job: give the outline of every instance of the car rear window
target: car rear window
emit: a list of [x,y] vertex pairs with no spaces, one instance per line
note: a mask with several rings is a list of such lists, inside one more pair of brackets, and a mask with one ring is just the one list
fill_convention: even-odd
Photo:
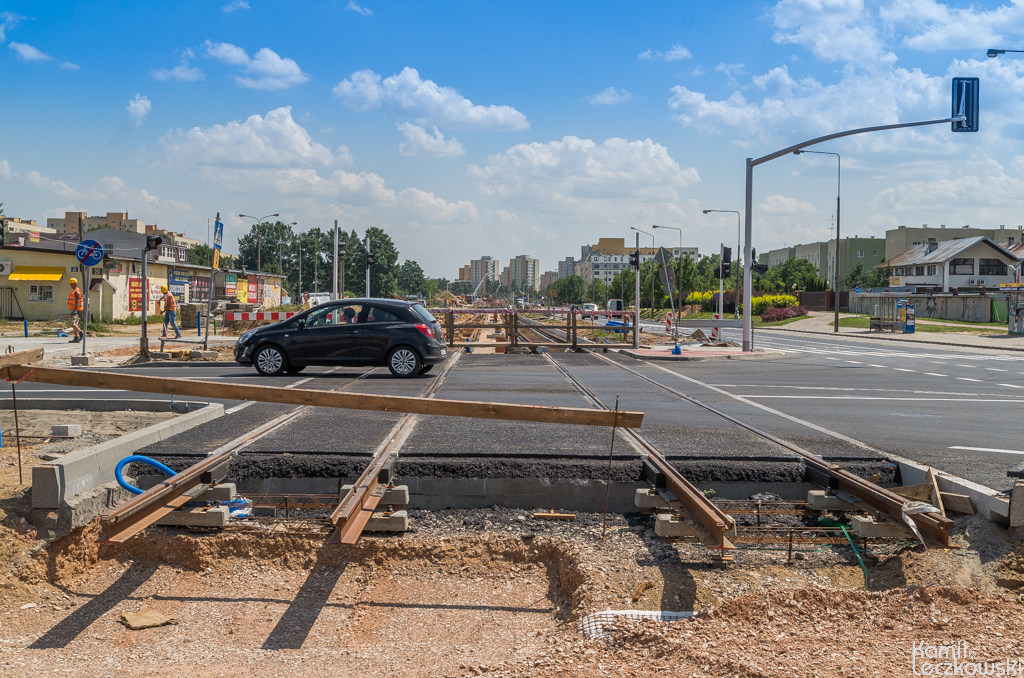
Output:
[[424,320],[428,322],[436,322],[435,317],[420,304],[415,304],[410,307],[415,313]]

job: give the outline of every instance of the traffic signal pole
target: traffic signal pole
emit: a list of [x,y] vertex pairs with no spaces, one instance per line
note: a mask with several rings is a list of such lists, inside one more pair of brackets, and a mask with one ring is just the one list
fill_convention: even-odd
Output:
[[[751,301],[752,264],[751,259],[752,233],[753,183],[753,167],[765,163],[806,147],[834,139],[865,133],[938,124],[947,123],[960,123],[966,129],[957,129],[954,124],[954,131],[977,131],[976,119],[977,113],[977,91],[975,83],[975,90],[966,93],[972,97],[967,102],[961,90],[960,114],[941,119],[861,128],[840,132],[808,140],[758,158],[747,158],[745,162],[745,193],[744,234],[745,238],[743,255],[744,273],[743,303],[744,307],[742,348],[743,352],[753,351]],[[957,92],[954,91],[954,111],[957,111]]]
[[636,232],[636,245],[637,265],[635,269],[635,310],[634,314],[635,318],[634,326],[633,345],[633,349],[639,349],[640,313],[640,297],[639,254],[640,249],[639,244],[640,234]]
[[365,282],[365,297],[370,299],[370,282],[371,264],[373,260],[370,250],[370,244],[368,234],[365,237],[366,259]]

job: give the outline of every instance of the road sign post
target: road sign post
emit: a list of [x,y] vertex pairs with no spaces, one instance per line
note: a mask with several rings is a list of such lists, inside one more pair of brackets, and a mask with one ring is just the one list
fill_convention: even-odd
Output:
[[83,270],[83,277],[84,285],[82,289],[83,301],[82,356],[86,355],[86,345],[89,316],[89,307],[90,275],[92,266],[99,264],[103,261],[103,247],[94,240],[84,240],[76,247],[76,257],[80,263]]

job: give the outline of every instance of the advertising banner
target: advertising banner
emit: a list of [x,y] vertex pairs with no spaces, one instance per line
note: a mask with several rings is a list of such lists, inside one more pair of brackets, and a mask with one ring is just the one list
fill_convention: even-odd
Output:
[[204,302],[209,300],[210,296],[210,278],[202,276],[189,276],[190,297],[192,302]]
[[142,310],[142,281],[140,276],[131,276],[128,280],[129,304],[129,312],[138,312]]
[[237,275],[229,273],[225,277],[225,295],[230,296],[235,296],[237,293]]
[[253,304],[257,304],[261,303],[258,292],[258,276],[248,276],[247,293],[247,297],[244,301]]
[[239,302],[244,303],[248,302],[248,279],[245,277],[238,277],[237,282],[236,297]]
[[189,273],[187,270],[173,269],[169,272],[168,281],[168,288],[178,303],[186,303],[186,286],[189,280]]

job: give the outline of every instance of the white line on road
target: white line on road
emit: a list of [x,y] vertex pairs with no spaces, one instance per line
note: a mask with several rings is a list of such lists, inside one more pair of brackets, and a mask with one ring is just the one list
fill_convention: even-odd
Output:
[[960,380],[975,382],[980,382],[983,380],[978,379],[962,377],[958,377],[955,379]]
[[1024,388],[1024,385],[1006,384],[1002,383],[998,384],[998,385],[1006,387],[1015,388]]
[[1008,404],[1019,403],[1024,403],[1022,399],[996,398],[992,399],[982,398],[946,398],[924,397],[920,398],[910,397],[864,396],[833,396],[811,395],[756,395],[751,394],[739,396],[745,398],[768,399],[813,399],[817,400],[824,399],[853,400],[882,400],[928,402],[946,401],[951,402],[994,403],[1004,403]]
[[[247,401],[228,409],[223,413],[226,415],[235,413],[255,404],[255,401]],[[294,388],[306,383],[316,378],[311,376],[283,387],[286,388]],[[336,371],[339,367],[334,367],[321,374],[327,374],[331,372]]]
[[847,363],[854,364],[864,364],[860,361],[846,360],[845,362]]
[[962,446],[952,446],[948,449],[954,450],[977,451],[999,453],[1020,454],[1024,455],[1024,451],[992,448],[986,448]]
[[885,366],[881,365],[873,364],[869,364],[870,367],[873,367],[885,369]]
[[931,376],[943,377],[947,377],[948,375],[926,372],[923,374]]
[[224,414],[226,415],[235,413],[248,407],[254,404],[255,401],[247,401],[240,404],[225,410]]
[[915,372],[915,370],[903,368],[899,368],[898,367],[894,368],[891,368],[896,371],[913,372]]
[[1000,368],[985,368],[986,370],[993,371],[997,371],[1004,372],[1008,371],[1008,370]]

